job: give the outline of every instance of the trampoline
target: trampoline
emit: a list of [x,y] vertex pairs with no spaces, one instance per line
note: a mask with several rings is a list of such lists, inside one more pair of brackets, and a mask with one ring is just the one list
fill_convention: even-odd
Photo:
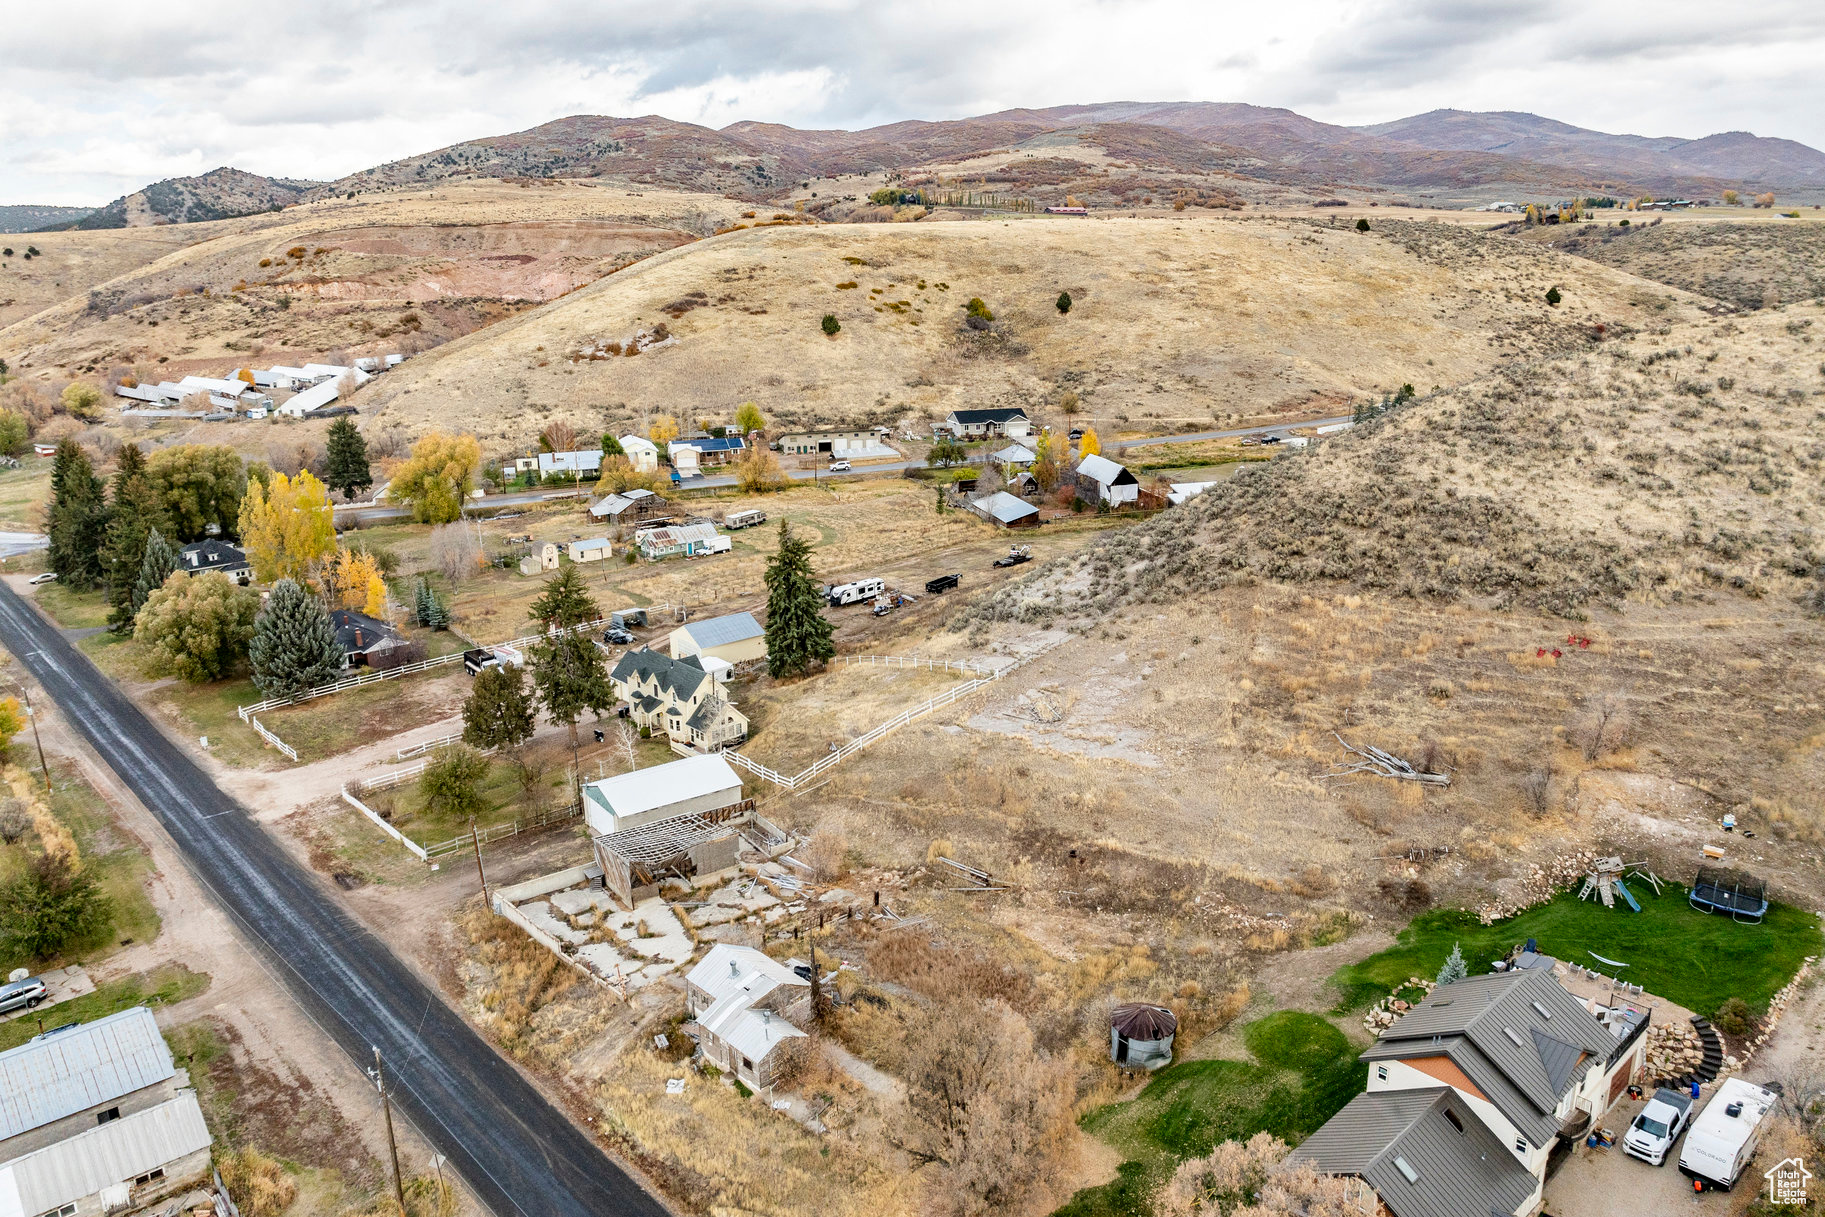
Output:
[[1728,869],[1701,867],[1698,871],[1689,896],[1690,906],[1701,911],[1728,916],[1739,922],[1760,923],[1769,907],[1765,882],[1745,873]]

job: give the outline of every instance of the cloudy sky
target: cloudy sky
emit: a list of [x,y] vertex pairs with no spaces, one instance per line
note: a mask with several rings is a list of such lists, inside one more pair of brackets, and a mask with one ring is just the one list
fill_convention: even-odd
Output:
[[1215,100],[1286,106],[1327,122],[1372,123],[1440,107],[1527,110],[1604,131],[1694,136],[1739,128],[1825,147],[1825,2],[1765,0],[1746,9],[1692,0],[1662,0],[1656,5],[1593,5],[1566,0],[1309,0],[1279,4],[1225,0],[864,0],[608,0],[309,0],[261,5],[227,0],[60,0],[14,7],[6,20],[7,66],[0,74],[0,203],[97,205],[152,181],[230,165],[268,175],[325,179],[465,139],[518,130],[567,114],[660,115],[717,127],[742,118],[845,129],[910,118],[951,118],[1015,107],[1116,100]]

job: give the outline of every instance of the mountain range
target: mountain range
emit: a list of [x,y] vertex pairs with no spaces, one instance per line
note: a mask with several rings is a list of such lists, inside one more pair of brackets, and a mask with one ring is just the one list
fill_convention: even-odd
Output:
[[[1016,110],[941,122],[907,121],[860,130],[803,130],[778,124],[739,122],[718,130],[659,117],[570,116],[512,134],[476,139],[376,166],[328,183],[268,178],[229,168],[153,184],[74,221],[59,216],[45,227],[108,228],[217,219],[266,211],[342,192],[406,188],[462,177],[597,177],[774,203],[811,179],[890,173],[910,182],[991,181],[1026,192],[1090,192],[1100,205],[1121,205],[1165,193],[1234,199],[1243,183],[1273,183],[1320,193],[1346,189],[1391,191],[1460,203],[1478,197],[1579,192],[1717,194],[1724,189],[1825,191],[1825,153],[1793,141],[1731,131],[1695,139],[1608,134],[1525,113],[1440,110],[1361,128],[1326,124],[1285,109],[1230,103],[1111,103]],[[969,166],[967,161],[1003,153],[995,165]]]

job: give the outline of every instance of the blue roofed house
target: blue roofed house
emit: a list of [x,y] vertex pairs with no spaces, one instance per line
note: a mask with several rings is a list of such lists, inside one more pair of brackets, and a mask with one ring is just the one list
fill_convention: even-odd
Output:
[[1352,1176],[1371,1188],[1392,1217],[1523,1217],[1538,1210],[1547,1172],[1612,1106],[1644,1068],[1648,1013],[1626,1003],[1592,1012],[1555,979],[1551,959],[1543,966],[1486,974],[1443,985],[1394,1024],[1359,1058],[1369,1064],[1367,1087],[1290,1156],[1331,1174]]
[[750,612],[742,612],[681,625],[672,631],[669,640],[670,653],[676,660],[696,655],[701,659],[720,659],[731,665],[766,658],[767,647],[764,629]]
[[[716,437],[707,435],[686,439],[672,440],[668,446],[668,454],[674,466],[682,475],[699,467],[727,464],[740,457],[747,447],[746,440],[739,436]],[[687,448],[693,452],[686,453]]]
[[697,655],[677,659],[644,647],[624,652],[609,675],[616,697],[627,703],[629,720],[654,732],[665,734],[675,748],[708,753],[737,745],[747,738],[748,718],[732,704]]
[[187,1074],[178,1069],[149,1009],[137,1007],[93,1021],[45,1033],[0,1055],[0,1215],[23,1217],[58,1214],[68,1217],[141,1208],[203,1183],[210,1168],[211,1138]]

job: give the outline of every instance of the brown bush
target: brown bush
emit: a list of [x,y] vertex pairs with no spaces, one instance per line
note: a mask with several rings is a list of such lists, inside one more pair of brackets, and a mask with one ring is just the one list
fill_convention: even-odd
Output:
[[218,1163],[223,1183],[245,1217],[280,1217],[297,1198],[297,1184],[278,1162],[250,1146],[227,1155]]

